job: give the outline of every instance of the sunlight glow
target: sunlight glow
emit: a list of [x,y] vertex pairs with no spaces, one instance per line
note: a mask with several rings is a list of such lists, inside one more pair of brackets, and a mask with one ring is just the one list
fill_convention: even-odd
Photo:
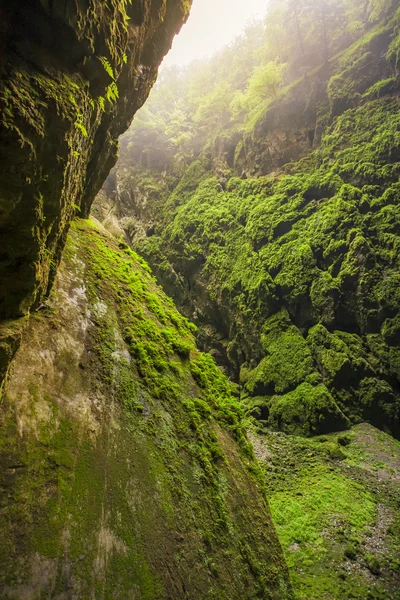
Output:
[[175,65],[182,66],[196,59],[202,59],[213,55],[220,49],[230,43],[243,29],[250,20],[262,18],[266,14],[268,0],[193,0],[193,4],[188,21],[174,41],[171,51],[164,60],[162,67]]

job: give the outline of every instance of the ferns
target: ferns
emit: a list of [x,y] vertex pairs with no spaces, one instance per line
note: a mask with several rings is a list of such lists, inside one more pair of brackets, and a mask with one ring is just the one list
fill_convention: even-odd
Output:
[[114,81],[108,87],[107,89],[106,96],[110,103],[116,102],[116,101],[119,97],[119,93],[117,85]]
[[[111,78],[113,80],[111,84],[107,86],[106,95],[107,100],[111,103],[114,103],[119,97],[119,91],[116,83],[113,69],[111,64],[107,58],[102,56],[98,58],[103,66],[103,67],[106,72]],[[98,99],[100,108],[104,113],[105,108],[104,99],[105,98],[101,97]]]
[[104,112],[105,112],[105,98],[102,96],[101,95],[98,99],[98,103],[101,111]]
[[88,136],[88,132],[86,128],[83,124],[83,123],[77,120],[75,123],[75,128],[79,130],[86,139]]
[[99,57],[98,58],[103,66],[104,69],[109,76],[115,81],[115,78],[113,69],[111,64],[107,58],[103,56]]

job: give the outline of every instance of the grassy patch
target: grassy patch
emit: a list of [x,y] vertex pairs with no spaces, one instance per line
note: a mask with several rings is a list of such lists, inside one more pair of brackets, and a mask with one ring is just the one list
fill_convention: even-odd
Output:
[[354,427],[344,434],[333,434],[307,439],[270,432],[254,438],[257,455],[261,458],[273,516],[289,567],[296,597],[300,600],[335,600],[339,598],[374,599],[399,598],[397,578],[398,568],[397,556],[400,540],[397,524],[398,488],[400,444],[388,435],[366,424]]

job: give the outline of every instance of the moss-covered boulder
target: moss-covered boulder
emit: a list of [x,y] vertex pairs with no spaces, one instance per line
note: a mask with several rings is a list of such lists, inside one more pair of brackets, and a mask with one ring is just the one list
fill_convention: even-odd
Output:
[[313,386],[305,382],[292,391],[283,396],[276,396],[271,399],[269,407],[269,424],[272,428],[293,434],[306,435],[314,435],[342,429],[349,425],[349,421],[340,410],[332,396],[324,385]]

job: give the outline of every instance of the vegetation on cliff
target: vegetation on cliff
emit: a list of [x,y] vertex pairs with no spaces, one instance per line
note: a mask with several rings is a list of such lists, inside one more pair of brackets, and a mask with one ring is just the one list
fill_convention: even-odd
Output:
[[400,437],[399,206],[400,143],[399,68],[400,12],[394,1],[272,2],[265,23],[251,26],[244,36],[207,63],[191,65],[187,71],[166,71],[145,107],[121,142],[121,157],[94,205],[94,212],[111,232],[125,240],[148,260],[159,281],[183,313],[198,324],[197,339],[238,386],[241,405],[255,425],[251,438],[263,470],[273,517],[291,575],[295,597],[301,600],[349,598],[383,600],[399,598],[399,444],[390,435]]
[[[376,12],[367,13],[363,23],[348,12],[342,39],[331,28],[326,62],[292,82],[299,55],[287,41],[281,64],[282,84],[290,84],[273,94],[255,113],[233,114],[225,97],[216,101],[216,90],[229,85],[228,71],[247,94],[256,94],[259,65],[269,48],[259,49],[278,13],[271,12],[264,27],[255,27],[217,58],[185,75],[168,74],[155,91],[144,111],[122,141],[122,151],[117,173],[120,193],[117,199],[120,230],[150,262],[160,282],[182,310],[199,325],[199,340],[241,386],[243,406],[271,427],[291,433],[316,434],[341,429],[366,420],[399,436],[400,403],[399,384],[399,254],[398,203],[399,151],[398,44],[400,13],[390,2],[383,5],[379,21]],[[314,37],[306,49],[317,60]],[[204,89],[205,95],[196,100],[195,89]],[[212,71],[210,89],[204,84]],[[348,5],[361,10],[363,2]],[[336,3],[336,9],[344,11],[344,4]],[[355,37],[354,43],[337,53]],[[304,8],[303,17],[313,15]],[[230,58],[237,56],[232,68]]]
[[266,502],[264,482],[245,432],[245,415],[228,382],[210,357],[196,350],[193,334],[194,326],[182,317],[157,286],[145,262],[126,247],[121,247],[91,222],[76,221],[70,234],[54,289],[46,306],[31,320],[10,371],[1,408],[1,487],[2,491],[0,596],[4,598],[53,597],[66,592],[68,598],[99,598],[194,599],[292,598],[286,568]]
[[0,369],[0,433],[0,594],[2,598],[94,598],[160,600],[326,599],[399,599],[399,491],[400,437],[399,261],[400,87],[400,11],[395,0],[271,0],[265,22],[251,25],[242,37],[210,61],[165,72],[147,104],[121,142],[121,154],[92,211],[113,235],[96,222],[73,218],[88,215],[91,202],[116,157],[118,137],[147,96],[160,62],[191,6],[188,0],[39,1],[0,4],[0,48],[2,128],[0,139],[0,230],[4,233],[0,255],[0,319]]
[[[93,200],[117,157],[118,136],[125,131],[135,113],[145,100],[155,80],[159,64],[170,47],[174,35],[188,16],[190,0],[169,0],[165,2],[121,0],[57,0],[36,2],[5,0],[0,5],[0,123],[0,221],[1,241],[0,266],[0,320],[20,318],[38,307],[51,288],[71,219],[76,215],[87,215]],[[2,380],[20,338],[15,330],[10,337],[9,328],[0,328],[0,380]]]

